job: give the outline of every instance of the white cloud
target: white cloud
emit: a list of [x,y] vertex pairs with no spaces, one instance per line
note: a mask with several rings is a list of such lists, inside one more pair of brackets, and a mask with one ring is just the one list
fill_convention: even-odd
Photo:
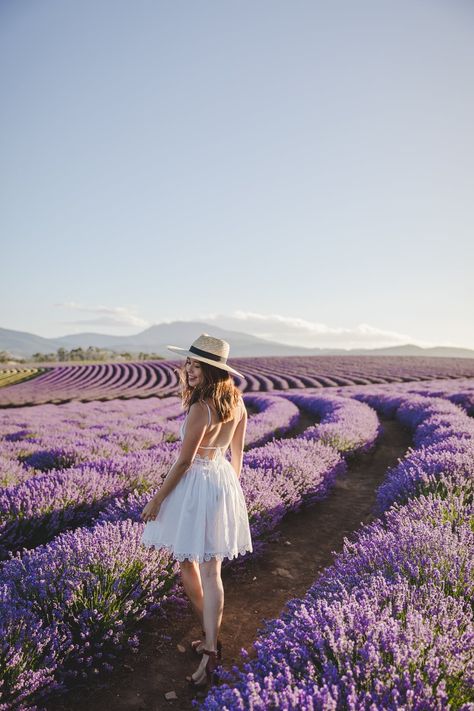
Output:
[[114,328],[134,328],[143,329],[152,325],[146,320],[137,315],[133,307],[109,307],[101,305],[93,306],[88,306],[72,302],[63,302],[54,304],[54,306],[84,313],[95,314],[96,318],[90,318],[61,321],[61,323],[73,326],[77,328],[87,326]]
[[[294,316],[275,314],[268,314],[239,310],[235,310],[229,314],[211,313],[201,314],[193,318],[186,316],[181,320],[198,320],[227,329],[247,333],[269,341],[310,348],[379,348],[410,343],[424,348],[443,344],[423,341],[407,334],[376,327],[366,323],[361,323],[351,327],[333,326],[317,321],[312,321]],[[91,327],[104,332],[114,333],[119,329],[129,329],[129,336],[153,325],[138,315],[136,307],[110,307],[102,305],[89,306],[75,302],[61,302],[53,306],[90,315],[83,318],[61,322],[77,332]],[[169,323],[179,319],[161,319],[159,323]]]
[[409,343],[418,345],[422,347],[429,347],[436,344],[423,341],[408,334],[375,327],[365,323],[359,324],[353,327],[342,327],[330,326],[324,323],[310,321],[296,317],[277,314],[265,314],[235,310],[231,315],[217,314],[203,314],[199,318],[208,322],[216,323],[219,327],[241,331],[272,341],[311,348],[319,347],[324,348],[374,348],[398,345]]

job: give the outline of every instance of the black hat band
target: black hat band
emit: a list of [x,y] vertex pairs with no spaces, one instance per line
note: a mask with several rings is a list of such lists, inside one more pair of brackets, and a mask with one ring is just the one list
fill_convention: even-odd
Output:
[[189,352],[192,352],[199,356],[207,358],[214,361],[226,364],[227,360],[225,357],[217,355],[192,346],[189,348]]

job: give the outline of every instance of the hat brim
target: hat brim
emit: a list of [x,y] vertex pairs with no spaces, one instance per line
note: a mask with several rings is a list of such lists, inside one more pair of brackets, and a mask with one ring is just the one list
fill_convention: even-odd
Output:
[[245,379],[245,376],[227,364],[219,363],[210,359],[196,355],[196,354],[184,348],[179,347],[175,346],[166,346],[168,350],[176,353],[182,356],[188,356],[194,359],[204,362],[217,368],[225,370],[240,377],[240,378]]

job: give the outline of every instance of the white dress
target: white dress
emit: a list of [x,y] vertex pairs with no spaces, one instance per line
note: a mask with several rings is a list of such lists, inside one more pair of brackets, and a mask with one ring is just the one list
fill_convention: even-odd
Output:
[[[200,447],[217,450],[214,459],[196,456],[188,469],[162,503],[156,519],[146,523],[140,542],[147,547],[165,548],[179,561],[186,559],[200,562],[207,561],[214,557],[221,561],[225,558],[235,558],[253,550],[246,503],[239,480],[231,464],[225,457],[226,448],[220,447]],[[183,440],[187,416],[180,429],[181,440]],[[211,424],[211,412],[208,403],[209,425]]]

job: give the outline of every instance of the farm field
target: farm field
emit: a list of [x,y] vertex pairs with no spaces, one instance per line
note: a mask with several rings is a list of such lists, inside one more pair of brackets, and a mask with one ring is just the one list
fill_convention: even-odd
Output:
[[[236,369],[245,375],[245,382],[236,377],[236,381],[242,392],[282,390],[298,388],[319,388],[410,381],[419,381],[439,378],[448,379],[474,376],[474,358],[444,358],[405,356],[358,356],[321,356],[305,357],[295,356],[290,358],[273,357],[263,358],[236,358],[231,361]],[[2,382],[0,376],[0,406],[5,407],[9,406],[67,402],[76,399],[83,401],[155,396],[164,397],[175,394],[178,386],[176,367],[180,361],[157,360],[156,361],[117,363],[100,363],[88,365],[57,365],[45,367],[31,377],[30,371],[25,372],[23,376],[30,375],[31,379],[15,385],[1,387]]]
[[[55,367],[0,389],[0,550],[2,659],[0,685],[0,709],[97,711],[112,703],[115,709],[462,709],[474,709],[473,539],[474,423],[474,361],[462,358],[333,357],[233,359],[232,364],[247,376],[241,387],[249,414],[241,482],[248,506],[254,552],[222,564],[226,598],[222,633],[225,672],[220,685],[195,697],[183,680],[194,664],[185,646],[199,635],[179,581],[177,565],[167,553],[140,547],[141,509],[160,485],[179,449],[178,432],[183,418],[172,361]],[[177,699],[164,698],[172,690]]]

